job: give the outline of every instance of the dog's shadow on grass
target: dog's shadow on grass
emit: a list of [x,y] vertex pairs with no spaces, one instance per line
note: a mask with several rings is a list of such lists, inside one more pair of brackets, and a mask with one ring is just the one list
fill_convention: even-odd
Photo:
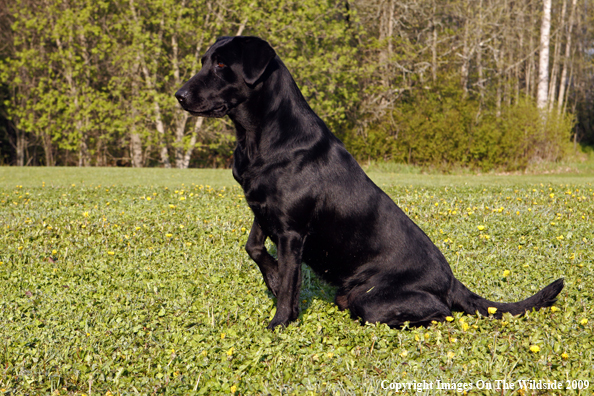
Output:
[[[334,300],[337,289],[338,288],[330,285],[323,280],[310,268],[306,264],[302,264],[302,278],[300,294],[300,313],[299,318],[301,319],[304,313],[306,313],[314,301],[319,300],[335,306]],[[273,294],[269,291],[267,291],[268,297],[274,301],[275,307],[277,302]]]

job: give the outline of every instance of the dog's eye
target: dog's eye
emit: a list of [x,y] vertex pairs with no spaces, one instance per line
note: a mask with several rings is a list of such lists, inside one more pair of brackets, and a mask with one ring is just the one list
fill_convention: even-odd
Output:
[[223,63],[221,62],[218,62],[216,66],[218,68],[223,68],[227,66]]

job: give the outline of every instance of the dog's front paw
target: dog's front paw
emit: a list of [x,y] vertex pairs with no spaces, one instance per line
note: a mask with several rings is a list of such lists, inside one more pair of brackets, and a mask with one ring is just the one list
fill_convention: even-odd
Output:
[[287,327],[289,323],[297,319],[299,315],[299,307],[293,307],[289,312],[281,310],[280,311],[277,307],[277,311],[274,317],[267,327],[268,329],[272,330],[279,326]]
[[272,330],[279,326],[285,327],[288,325],[289,321],[290,320],[285,320],[279,319],[275,316],[272,320],[267,327],[267,329]]

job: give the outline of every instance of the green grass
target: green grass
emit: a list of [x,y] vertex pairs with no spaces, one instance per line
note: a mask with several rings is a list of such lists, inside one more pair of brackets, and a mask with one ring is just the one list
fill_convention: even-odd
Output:
[[[419,329],[393,330],[383,325],[361,325],[332,304],[334,290],[304,267],[300,320],[286,328],[272,333],[264,328],[275,313],[275,301],[266,290],[259,271],[243,249],[252,219],[240,189],[233,186],[229,171],[98,169],[0,169],[0,395],[207,394],[388,394],[380,382],[457,382],[474,384],[471,394],[512,394],[512,392],[476,390],[477,381],[489,382],[528,380],[589,380],[588,395],[594,387],[594,309],[592,305],[594,275],[593,244],[594,188],[592,175],[471,176],[395,175],[380,172],[389,195],[420,225],[446,255],[458,279],[489,300],[512,301],[525,298],[560,276],[567,282],[554,312],[550,309],[501,320],[456,314],[453,321]],[[435,389],[424,393],[408,390],[408,394],[440,394]],[[551,394],[546,391],[528,391],[523,394]],[[563,389],[559,394],[577,394]]]
[[143,168],[139,169],[127,168],[102,168],[90,167],[86,168],[64,167],[0,167],[0,187],[11,188],[18,184],[24,187],[39,187],[44,184],[48,187],[62,187],[75,185],[80,186],[118,186],[175,187],[183,184],[190,185],[191,183],[209,185],[216,188],[229,187],[237,184],[233,178],[230,169],[184,169]]
[[[70,187],[74,184],[79,187],[106,186],[143,187],[165,187],[174,188],[183,185],[200,184],[218,188],[239,186],[233,178],[230,169],[182,169],[144,168],[139,169],[127,168],[112,168],[36,167],[0,167],[0,188],[12,188],[16,185],[21,185],[26,188],[39,187]],[[584,164],[569,164],[561,167],[542,171],[548,173],[516,174],[469,174],[465,173],[443,174],[436,172],[423,173],[421,168],[397,164],[373,164],[364,167],[371,179],[381,186],[403,185],[432,187],[445,186],[492,186],[547,183],[557,184],[566,183],[580,184],[594,181],[594,165]]]

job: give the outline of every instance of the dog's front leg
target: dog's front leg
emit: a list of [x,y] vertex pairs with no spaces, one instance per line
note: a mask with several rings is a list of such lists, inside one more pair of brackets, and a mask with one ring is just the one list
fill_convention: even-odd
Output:
[[263,276],[265,282],[268,288],[276,298],[280,285],[280,278],[279,278],[277,261],[269,254],[265,246],[265,243],[267,236],[263,231],[255,218],[245,247],[248,254],[257,264]]
[[302,236],[295,232],[288,232],[278,236],[278,266],[280,278],[280,288],[277,295],[277,305],[276,314],[268,326],[269,329],[273,329],[277,326],[281,325],[285,326],[290,322],[297,319],[299,314],[299,295],[301,283],[301,263],[304,239]]

